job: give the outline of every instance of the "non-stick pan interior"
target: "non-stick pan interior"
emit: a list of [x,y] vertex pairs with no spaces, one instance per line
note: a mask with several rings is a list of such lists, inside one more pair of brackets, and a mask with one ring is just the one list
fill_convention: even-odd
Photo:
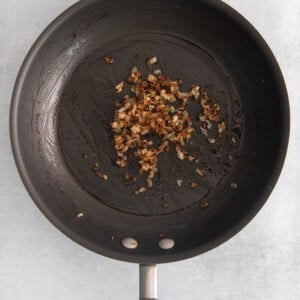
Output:
[[[164,262],[189,257],[203,252],[225,240],[249,221],[265,201],[279,174],[286,148],[288,128],[288,107],[285,89],[278,67],[271,53],[260,37],[240,16],[219,1],[167,1],[159,2],[85,1],[76,5],[59,18],[43,35],[33,49],[24,66],[17,85],[12,110],[12,128],[15,156],[24,181],[35,201],[50,220],[69,236],[85,246],[107,256],[135,262]],[[127,76],[133,66],[137,66],[146,75],[150,70],[145,63],[145,58],[157,55],[158,61],[157,68],[170,77],[182,79],[186,89],[195,84],[205,87],[213,101],[219,103],[228,128],[223,138],[211,145],[201,133],[198,118],[200,107],[195,101],[187,106],[196,128],[188,150],[197,159],[193,162],[179,161],[173,150],[161,156],[159,162],[159,170],[152,189],[137,196],[134,191],[145,184],[145,176],[138,175],[138,166],[133,160],[124,171],[117,166],[110,125],[114,117],[115,103],[122,97],[114,92],[114,85]],[[175,247],[168,251],[158,248],[158,242],[162,236],[174,239]],[[134,237],[140,245],[134,250],[125,249],[121,242],[124,237]],[[109,176],[107,181],[101,180],[91,171],[94,163],[99,163],[101,170]],[[124,178],[125,171],[138,177],[137,183],[128,183]],[[114,62],[111,66],[102,61],[105,55],[113,56]],[[204,168],[206,175],[200,178],[195,171],[197,167]],[[190,182],[198,183],[198,189],[190,189]],[[180,189],[175,182],[183,178],[183,185]]]

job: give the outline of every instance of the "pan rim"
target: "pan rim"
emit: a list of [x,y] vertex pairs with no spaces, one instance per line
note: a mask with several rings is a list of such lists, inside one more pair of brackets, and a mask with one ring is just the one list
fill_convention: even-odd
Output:
[[50,24],[41,34],[30,49],[23,62],[19,72],[14,86],[10,108],[10,138],[13,155],[19,174],[26,189],[32,199],[47,219],[64,234],[78,244],[97,253],[115,259],[135,263],[164,263],[177,261],[193,257],[208,251],[219,246],[231,238],[245,227],[255,216],[263,206],[269,197],[279,178],[285,159],[288,147],[289,134],[290,130],[290,114],[288,94],[285,82],[277,60],[266,42],[258,31],[238,12],[230,6],[219,0],[208,1],[206,0],[200,0],[214,7],[221,10],[239,23],[246,30],[251,34],[268,59],[281,90],[285,110],[282,112],[283,122],[282,126],[283,138],[281,142],[281,150],[274,164],[274,171],[270,177],[269,188],[262,192],[251,211],[249,211],[236,223],[221,235],[206,243],[198,247],[174,254],[157,256],[149,256],[135,255],[134,252],[126,252],[122,253],[108,249],[100,245],[92,243],[84,237],[73,231],[56,217],[46,206],[38,194],[32,181],[24,165],[23,157],[19,141],[18,122],[18,110],[21,92],[23,88],[25,78],[33,60],[48,37],[67,19],[75,13],[92,3],[100,0],[87,0],[77,2],[68,8],[55,19]]

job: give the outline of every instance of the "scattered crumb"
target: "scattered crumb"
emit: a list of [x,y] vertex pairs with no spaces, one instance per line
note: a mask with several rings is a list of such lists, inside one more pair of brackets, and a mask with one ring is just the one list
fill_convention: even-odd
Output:
[[212,123],[208,120],[206,120],[207,128],[209,131],[212,127]]
[[201,202],[200,205],[201,208],[204,209],[208,207],[208,202]]
[[125,81],[121,81],[120,83],[115,86],[115,89],[117,93],[121,93],[123,90],[125,85]]
[[189,161],[191,161],[195,160],[195,157],[189,155],[188,157],[187,157]]
[[104,174],[100,174],[102,175],[100,177],[104,179],[104,180],[108,180],[108,176]]
[[148,178],[147,177],[147,181],[146,179],[148,187],[151,188],[153,185],[152,179]]
[[159,233],[161,234],[159,235],[161,239],[165,238],[165,235],[163,233]]
[[195,189],[198,185],[196,183],[192,182],[190,185],[192,189]]
[[214,144],[216,143],[216,139],[210,138],[208,139],[209,143]]
[[206,129],[202,127],[200,127],[200,129],[203,135],[205,135],[207,138],[208,134],[207,129]]
[[205,171],[203,169],[197,168],[196,171],[197,174],[203,177],[205,175]]
[[157,63],[157,57],[153,57],[151,58],[147,58],[146,62],[147,66],[151,66]]
[[77,214],[76,216],[77,218],[81,218],[85,215],[81,212]]
[[153,73],[155,75],[161,75],[162,74],[161,70],[157,69],[158,70],[154,70]]
[[231,137],[231,141],[233,144],[237,144],[237,138],[234,136]]
[[140,188],[139,190],[135,191],[136,196],[137,195],[146,191],[147,189],[144,187]]
[[218,124],[218,131],[219,133],[223,133],[226,129],[226,125],[224,121],[222,121],[222,122]]
[[178,187],[181,187],[183,182],[183,180],[182,179],[178,179],[177,182]]
[[99,168],[100,167],[99,163],[95,163],[94,167]]
[[106,64],[112,64],[113,62],[113,58],[110,56],[104,56],[104,60]]
[[231,186],[231,188],[235,189],[239,188],[238,187],[237,183],[233,183],[232,181]]
[[111,237],[111,240],[113,240],[117,237],[116,236],[114,233]]
[[180,147],[177,145],[176,148],[177,157],[181,160],[185,159],[184,158],[184,154]]

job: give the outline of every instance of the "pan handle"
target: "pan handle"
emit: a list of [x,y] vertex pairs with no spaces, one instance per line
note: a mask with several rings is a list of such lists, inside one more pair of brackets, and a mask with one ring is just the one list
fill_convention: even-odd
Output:
[[158,300],[157,295],[157,266],[155,265],[140,264],[139,267],[139,276],[140,300]]

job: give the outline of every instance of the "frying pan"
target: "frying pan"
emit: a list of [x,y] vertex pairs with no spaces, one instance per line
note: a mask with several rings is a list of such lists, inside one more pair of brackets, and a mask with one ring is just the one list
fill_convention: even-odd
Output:
[[[10,124],[12,147],[18,170],[27,189],[37,206],[54,225],[74,241],[100,254],[116,259],[140,264],[140,299],[156,298],[156,264],[186,259],[212,249],[229,239],[252,219],[268,198],[280,173],[286,152],[289,132],[289,111],[288,98],[283,78],[274,56],[258,32],[240,15],[221,1],[209,0],[122,1],[116,0],[88,0],[79,2],[60,15],[41,35],[28,54],[18,76],[12,99]],[[189,104],[188,109],[197,128],[188,151],[197,158],[195,162],[179,161],[173,150],[159,158],[159,171],[154,180],[154,187],[143,194],[135,195],[134,191],[144,183],[145,177],[141,176],[133,183],[124,181],[124,171],[138,175],[138,167],[133,161],[123,170],[117,166],[110,125],[114,117],[115,103],[121,99],[114,92],[114,85],[125,78],[133,65],[147,74],[145,59],[152,56],[158,57],[157,67],[172,78],[181,78],[185,88],[197,83],[205,88],[212,100],[220,104],[227,127],[226,134],[214,144],[209,144],[201,133],[196,118],[200,108]],[[108,181],[101,180],[90,170],[96,162],[108,176]],[[204,177],[194,177],[197,165],[206,170]],[[109,66],[102,61],[105,55],[113,56],[115,62]],[[192,190],[188,184],[195,179],[198,187]],[[176,184],[177,179],[183,179],[183,185],[180,189]]]

